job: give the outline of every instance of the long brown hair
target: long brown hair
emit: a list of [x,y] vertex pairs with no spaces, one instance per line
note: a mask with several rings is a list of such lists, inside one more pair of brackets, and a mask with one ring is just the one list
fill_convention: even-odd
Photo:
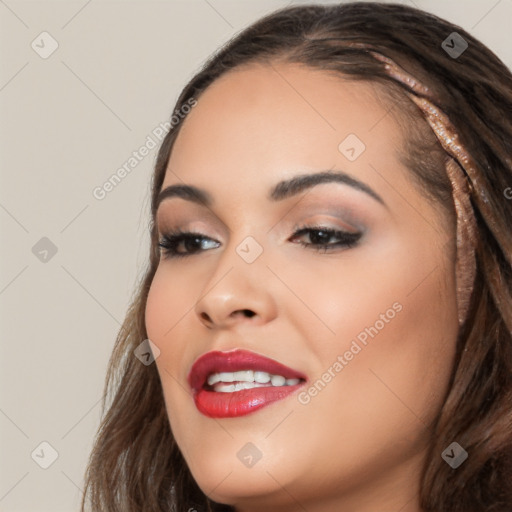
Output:
[[[279,62],[297,63],[351,79],[373,83],[384,94],[392,111],[404,129],[403,157],[422,191],[445,209],[454,211],[450,186],[443,163],[443,151],[417,107],[407,97],[404,87],[386,73],[383,63],[372,57],[364,45],[390,58],[430,88],[432,101],[448,116],[477,166],[478,178],[473,184],[471,200],[477,223],[476,274],[467,320],[460,329],[449,391],[431,432],[431,446],[422,476],[420,498],[424,512],[511,512],[512,504],[512,240],[510,225],[512,210],[512,75],[498,57],[463,29],[423,11],[401,5],[362,2],[335,5],[307,5],[284,8],[269,15],[245,29],[214,54],[184,88],[174,108],[179,111],[192,98],[199,99],[203,91],[219,77],[240,65],[258,62],[278,67]],[[132,352],[147,336],[144,317],[147,295],[160,258],[155,220],[156,203],[173,145],[183,122],[172,127],[160,147],[152,182],[151,243],[148,266],[134,294],[111,357],[105,383],[102,420],[87,469],[82,511],[89,502],[92,510],[113,512],[172,511],[233,511],[232,507],[215,503],[198,488],[173,437],[165,407],[160,379],[155,364],[144,366]],[[454,470],[441,458],[442,451],[456,440],[470,455],[461,466]],[[440,46],[453,31],[461,35],[469,47],[455,59]],[[478,206],[483,200],[488,207],[484,210]]]

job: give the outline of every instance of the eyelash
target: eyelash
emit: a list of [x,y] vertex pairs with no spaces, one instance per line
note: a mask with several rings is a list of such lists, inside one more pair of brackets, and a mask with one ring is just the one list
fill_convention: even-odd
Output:
[[[351,248],[357,245],[362,235],[361,232],[352,233],[319,226],[302,226],[295,231],[292,238],[312,232],[320,232],[329,235],[329,239],[334,235],[340,240],[334,244],[318,244],[299,242],[301,246],[309,247],[318,252],[329,252],[338,247]],[[177,251],[177,247],[181,242],[202,239],[212,240],[200,233],[185,231],[179,229],[163,235],[159,243],[165,258],[182,258],[194,255],[198,251],[181,253]]]

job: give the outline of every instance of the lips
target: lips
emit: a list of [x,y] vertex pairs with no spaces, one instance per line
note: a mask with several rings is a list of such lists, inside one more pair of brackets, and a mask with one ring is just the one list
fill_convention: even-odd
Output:
[[[208,352],[196,360],[189,373],[187,379],[192,390],[195,404],[198,410],[204,415],[217,418],[242,416],[256,411],[274,402],[285,398],[302,386],[307,379],[305,375],[274,360],[247,350],[236,349],[227,352],[215,351]],[[208,385],[207,381],[208,377],[214,374],[229,374],[251,370],[255,372],[265,372],[273,376],[280,376],[293,385],[274,385],[284,379],[273,378],[272,383],[260,384],[250,389],[242,389],[230,392],[215,391],[213,386]],[[218,389],[226,389],[226,385],[221,382],[214,387]],[[236,380],[227,380],[227,386],[238,384]],[[246,385],[241,382],[238,386]]]

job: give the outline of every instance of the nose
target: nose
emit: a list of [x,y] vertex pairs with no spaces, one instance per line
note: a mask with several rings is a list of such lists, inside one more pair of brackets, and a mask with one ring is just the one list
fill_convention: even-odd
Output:
[[216,265],[202,291],[201,296],[195,306],[195,313],[202,324],[209,329],[232,327],[242,322],[250,322],[254,325],[262,325],[272,320],[276,315],[276,304],[274,296],[275,278],[264,262],[263,255],[250,264],[245,262],[233,248],[226,247],[225,251],[213,265]]

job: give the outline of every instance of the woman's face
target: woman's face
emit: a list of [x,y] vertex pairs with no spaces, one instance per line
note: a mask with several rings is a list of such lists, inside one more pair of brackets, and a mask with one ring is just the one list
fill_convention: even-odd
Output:
[[[443,403],[451,372],[458,329],[454,277],[455,244],[453,222],[423,196],[397,154],[403,143],[401,131],[369,83],[349,82],[323,72],[294,65],[250,65],[224,75],[207,89],[185,120],[172,152],[162,189],[176,184],[201,188],[211,199],[209,206],[168,193],[156,212],[160,237],[178,229],[202,234],[200,240],[176,243],[178,257],[162,256],[149,293],[146,311],[147,336],[161,350],[157,362],[172,432],[197,483],[213,500],[233,505],[239,510],[328,510],[419,510],[415,497],[430,426]],[[287,366],[282,371],[255,359],[222,357],[196,373],[195,361],[210,351],[226,352],[241,348]],[[276,185],[301,176],[327,172],[341,177],[339,181],[301,182],[308,187]],[[256,388],[233,391],[234,383],[256,379]],[[267,373],[305,380],[285,381],[275,377],[269,384]],[[197,393],[187,379],[192,368],[194,386],[204,388]],[[207,377],[222,382],[207,388]],[[263,373],[232,374],[245,369]],[[296,234],[298,228],[318,228]]]

